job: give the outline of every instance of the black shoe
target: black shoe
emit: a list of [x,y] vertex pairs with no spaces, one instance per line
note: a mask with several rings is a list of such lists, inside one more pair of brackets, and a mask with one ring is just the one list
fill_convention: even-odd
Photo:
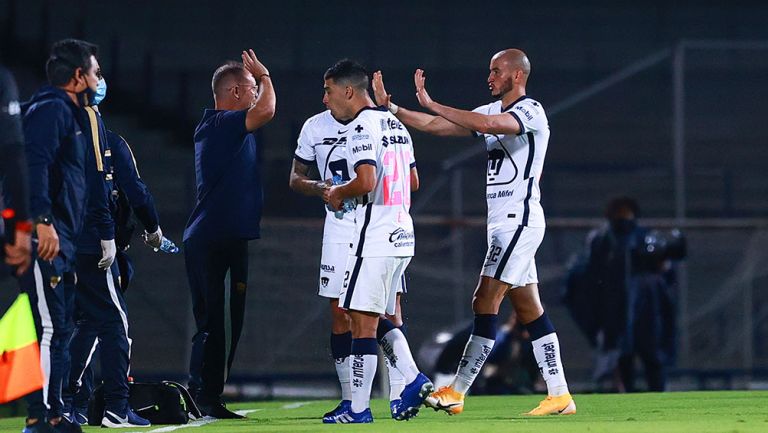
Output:
[[26,425],[22,432],[23,433],[53,433],[55,432],[52,426],[46,422],[42,420],[38,420],[35,424]]
[[220,402],[216,402],[218,403],[208,404],[201,403],[197,405],[201,411],[204,415],[219,419],[243,419],[247,417],[233,412],[227,409],[225,405]]
[[53,431],[57,433],[83,433],[82,429],[79,424],[73,423],[66,419],[67,418],[62,417],[60,422],[53,427]]

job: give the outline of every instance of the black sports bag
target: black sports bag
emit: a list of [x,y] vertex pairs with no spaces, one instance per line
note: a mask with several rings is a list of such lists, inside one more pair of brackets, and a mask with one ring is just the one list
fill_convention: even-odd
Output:
[[[148,420],[153,424],[187,424],[189,420],[194,420],[203,417],[188,391],[183,385],[172,381],[164,381],[157,383],[129,383],[129,403],[132,409],[140,416]],[[89,402],[88,414],[89,426],[99,426],[104,415],[105,405],[102,385],[98,385],[94,391]]]

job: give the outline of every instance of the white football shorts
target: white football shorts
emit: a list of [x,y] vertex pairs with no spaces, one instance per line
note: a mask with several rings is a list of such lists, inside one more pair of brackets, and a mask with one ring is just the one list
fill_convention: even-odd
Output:
[[398,290],[404,280],[404,273],[412,257],[360,257],[349,255],[342,290],[339,296],[339,307],[349,310],[371,312],[379,314],[395,314],[396,301]]
[[519,225],[515,230],[498,229],[488,232],[488,248],[481,272],[481,276],[487,276],[506,283],[516,287],[520,287],[534,283],[538,283],[538,279],[535,261],[535,255],[544,237],[545,227],[531,227]]
[[[342,291],[343,285],[344,275],[350,251],[350,243],[324,243],[322,246],[322,252],[319,279],[319,286],[318,295],[322,297],[338,299]],[[397,293],[407,293],[407,285],[405,273],[397,284]]]

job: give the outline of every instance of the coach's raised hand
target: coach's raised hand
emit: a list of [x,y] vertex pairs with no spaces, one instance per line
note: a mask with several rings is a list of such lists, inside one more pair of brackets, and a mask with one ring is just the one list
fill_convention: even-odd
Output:
[[258,59],[252,49],[246,50],[248,51],[243,51],[241,56],[245,69],[252,75],[258,84],[264,75],[269,75],[269,71]]
[[414,76],[414,81],[416,89],[416,96],[420,105],[427,109],[431,109],[431,105],[435,102],[431,98],[426,90],[425,86],[425,82],[426,78],[424,75],[424,71],[420,69],[417,69]]

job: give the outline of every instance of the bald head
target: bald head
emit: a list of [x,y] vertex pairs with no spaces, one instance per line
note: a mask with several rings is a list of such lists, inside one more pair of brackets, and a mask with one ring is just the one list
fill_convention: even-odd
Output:
[[506,49],[495,54],[490,61],[488,84],[492,96],[503,99],[508,98],[515,99],[519,96],[525,94],[525,88],[530,71],[530,63],[525,53],[518,49]]
[[530,74],[531,69],[530,62],[526,54],[522,51],[518,49],[506,49],[497,53],[493,56],[492,61],[496,60],[507,67],[513,70],[522,70],[526,77]]

